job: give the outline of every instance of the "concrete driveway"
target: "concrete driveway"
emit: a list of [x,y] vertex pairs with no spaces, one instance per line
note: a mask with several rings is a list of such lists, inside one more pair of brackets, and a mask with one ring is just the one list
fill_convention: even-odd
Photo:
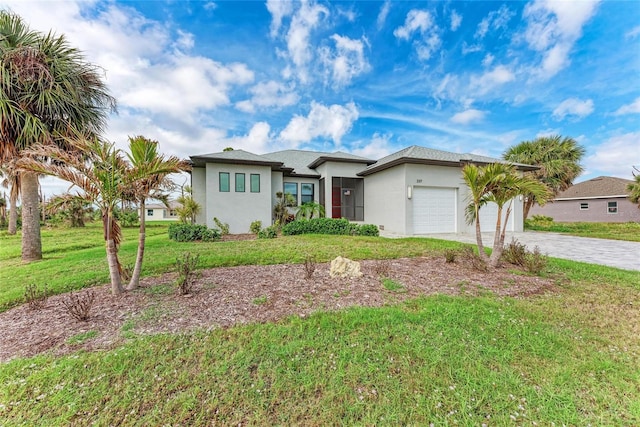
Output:
[[[623,269],[640,271],[640,243],[572,236],[554,233],[526,231],[528,232],[507,232],[505,239],[505,244],[509,243],[512,237],[516,238],[519,242],[525,244],[530,251],[536,246],[540,247],[542,253],[552,257],[603,265],[615,267]],[[475,235],[465,234],[433,234],[419,237],[427,237],[439,239],[458,241],[466,243],[476,243]],[[483,233],[483,242],[488,248],[493,246],[493,233]]]

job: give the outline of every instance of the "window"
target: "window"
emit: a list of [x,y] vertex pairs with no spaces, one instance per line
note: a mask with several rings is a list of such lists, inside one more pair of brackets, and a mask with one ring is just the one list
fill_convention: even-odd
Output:
[[177,213],[175,209],[170,209],[169,212],[169,217],[177,217]]
[[302,183],[301,186],[301,204],[302,204],[315,201],[314,200],[314,184],[306,183]]
[[153,216],[154,212],[154,210],[152,209],[147,209],[147,216]]
[[293,197],[294,201],[294,203],[290,206],[297,206],[298,196],[298,185],[297,183],[285,182],[284,185],[284,191],[285,195],[289,194]]
[[251,174],[250,177],[250,191],[254,193],[259,193],[260,191],[260,175],[258,174]]
[[618,213],[618,209],[617,202],[615,201],[611,202],[608,202],[607,205],[607,212],[610,214],[616,214]]
[[589,204],[587,203],[580,203],[580,210],[588,210],[589,208]]
[[230,190],[230,174],[227,172],[220,172],[219,175],[219,191],[222,192],[229,192]]
[[243,173],[236,173],[235,176],[235,191],[238,192],[245,192],[245,174]]

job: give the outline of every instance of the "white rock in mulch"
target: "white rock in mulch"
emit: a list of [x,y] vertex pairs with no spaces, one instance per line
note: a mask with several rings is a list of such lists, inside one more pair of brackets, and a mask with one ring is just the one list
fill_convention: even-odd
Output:
[[339,277],[359,277],[364,274],[360,271],[360,263],[340,256],[331,261],[330,271],[330,275],[332,278]]

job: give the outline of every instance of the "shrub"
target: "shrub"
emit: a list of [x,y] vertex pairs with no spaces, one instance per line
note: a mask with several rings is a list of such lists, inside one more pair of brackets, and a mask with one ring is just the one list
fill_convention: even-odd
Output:
[[26,285],[24,296],[26,302],[31,310],[39,310],[44,308],[48,297],[47,286],[45,283],[41,292],[38,288],[36,284]]
[[270,226],[258,232],[258,238],[261,239],[272,239],[277,237],[277,227],[275,226]]
[[305,274],[305,279],[311,279],[315,270],[317,265],[315,259],[312,255],[307,255],[305,258],[304,264]]
[[87,321],[90,317],[90,311],[96,296],[92,291],[88,291],[83,294],[74,294],[72,291],[66,298],[62,300],[62,304],[69,315],[79,321]]
[[191,241],[214,241],[220,239],[220,233],[218,230],[210,229],[203,225],[180,223],[171,223],[168,230],[169,238],[172,240],[180,242]]
[[511,242],[506,246],[503,252],[502,256],[504,260],[512,264],[522,266],[524,265],[525,257],[527,253],[526,246],[517,241],[515,238],[512,238]]
[[283,235],[316,234],[343,235],[379,236],[379,232],[377,226],[369,224],[358,225],[350,222],[344,218],[339,219],[327,218],[315,218],[307,220],[303,219],[291,222],[282,227],[282,231]]
[[261,231],[262,227],[262,222],[259,220],[255,220],[257,221],[253,221],[250,225],[249,231],[254,234],[258,234]]
[[223,223],[216,217],[213,218],[214,222],[219,229],[222,236],[230,234],[229,233],[229,224],[227,223]]
[[458,250],[454,249],[446,249],[444,252],[445,259],[446,263],[453,263],[456,261],[456,257],[458,254]]
[[462,261],[468,264],[470,264],[473,269],[485,272],[488,271],[488,267],[485,261],[482,260],[478,254],[474,251],[472,247],[468,246],[465,246],[460,253]]
[[533,252],[529,252],[524,256],[523,266],[527,272],[538,275],[543,271],[546,266],[548,262],[548,257],[542,254],[538,246],[535,246]]
[[553,218],[548,216],[542,215],[534,215],[529,219],[525,219],[524,224],[525,222],[525,227],[529,228],[544,227],[542,228],[553,226]]
[[178,277],[176,280],[176,284],[181,295],[185,295],[190,294],[196,281],[198,276],[195,271],[199,262],[199,255],[194,256],[190,253],[187,253],[176,259],[176,268],[178,273]]

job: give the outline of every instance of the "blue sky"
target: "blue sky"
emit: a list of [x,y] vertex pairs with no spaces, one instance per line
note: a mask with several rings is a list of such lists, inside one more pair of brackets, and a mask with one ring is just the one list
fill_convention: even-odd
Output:
[[228,146],[259,153],[291,148],[349,152],[376,159],[410,145],[499,157],[509,146],[552,133],[573,137],[586,148],[585,171],[578,181],[603,174],[631,179],[632,165],[640,166],[640,1],[538,1],[521,2],[479,1],[394,2],[358,1],[323,2],[251,1],[0,1],[0,5],[21,15],[36,30],[64,33],[73,45],[83,50],[88,60],[104,69],[106,81],[120,108],[110,119],[106,137],[125,148],[128,136],[141,134],[159,141],[162,152],[181,156],[217,152]]

